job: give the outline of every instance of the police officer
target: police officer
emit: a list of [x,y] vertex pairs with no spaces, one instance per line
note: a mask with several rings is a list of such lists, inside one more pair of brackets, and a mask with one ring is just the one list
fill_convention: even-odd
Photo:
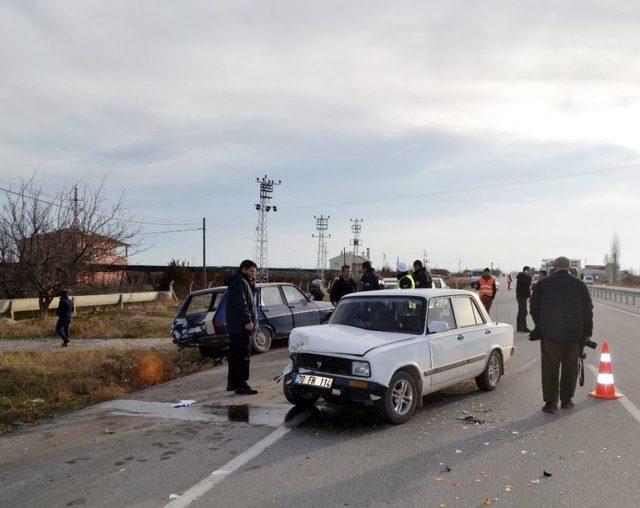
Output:
[[433,284],[431,275],[427,269],[420,260],[415,260],[413,263],[413,278],[415,282],[415,287],[418,289],[428,289],[433,287]]
[[397,287],[400,289],[414,289],[416,286],[413,276],[409,272],[407,264],[403,262],[399,262],[397,266]]
[[579,358],[583,343],[590,339],[593,327],[593,304],[587,287],[581,280],[570,274],[570,260],[565,257],[559,257],[554,261],[555,273],[538,283],[531,299],[531,314],[536,326],[530,338],[534,340],[541,340],[542,387],[545,404],[542,410],[548,413],[557,413],[559,396],[562,409],[571,409],[574,405],[572,400],[575,393],[578,371]]
[[226,313],[227,327],[230,338],[230,343],[228,381],[227,391],[234,391],[239,395],[253,395],[258,393],[248,385],[250,365],[251,339],[256,330],[258,324],[255,299],[255,284],[257,269],[255,262],[245,259],[241,264],[237,274],[228,287],[226,302]]
[[489,313],[496,295],[497,291],[496,280],[492,277],[490,268],[485,268],[482,276],[478,280],[476,284],[476,289],[483,304],[488,314]]

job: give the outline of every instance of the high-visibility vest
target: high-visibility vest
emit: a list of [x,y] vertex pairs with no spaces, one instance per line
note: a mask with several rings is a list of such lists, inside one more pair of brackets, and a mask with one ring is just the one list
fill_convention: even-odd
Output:
[[[398,280],[397,287],[401,289],[415,289],[415,282],[411,274],[407,274]],[[409,281],[410,285],[409,287],[403,288],[403,280],[404,282],[406,278],[406,281]]]
[[495,282],[491,276],[487,281],[482,276],[478,281],[478,294],[481,296],[487,296],[492,297],[494,294],[493,286]]

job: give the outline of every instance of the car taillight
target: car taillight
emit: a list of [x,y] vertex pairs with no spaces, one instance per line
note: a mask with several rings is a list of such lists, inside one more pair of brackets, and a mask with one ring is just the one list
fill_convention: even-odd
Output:
[[221,322],[217,321],[214,321],[214,330],[216,335],[222,335],[224,332],[223,326]]

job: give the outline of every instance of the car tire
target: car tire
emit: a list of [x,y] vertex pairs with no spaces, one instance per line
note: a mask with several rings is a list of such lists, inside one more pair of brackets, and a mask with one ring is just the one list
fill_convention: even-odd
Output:
[[383,397],[376,402],[376,408],[380,416],[392,424],[401,424],[405,423],[412,417],[416,409],[419,395],[416,383],[412,375],[408,371],[400,370],[394,374]]
[[502,372],[502,360],[500,352],[497,349],[492,351],[487,362],[487,364],[483,373],[475,378],[476,383],[479,389],[485,391],[491,391],[496,388],[500,380]]
[[283,393],[287,401],[298,407],[310,407],[314,405],[319,398],[319,396],[299,388],[293,385],[293,382],[289,382],[285,379],[283,382]]
[[251,339],[252,351],[257,354],[265,353],[269,351],[271,347],[273,334],[269,328],[263,327],[265,328],[259,328],[257,332],[253,335]]

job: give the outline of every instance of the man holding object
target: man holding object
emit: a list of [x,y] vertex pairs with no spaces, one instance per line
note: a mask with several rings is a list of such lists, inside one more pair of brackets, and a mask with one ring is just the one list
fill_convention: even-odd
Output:
[[543,396],[545,404],[542,410],[548,413],[558,413],[558,395],[563,409],[571,409],[574,405],[572,399],[575,393],[578,374],[578,367],[582,346],[591,338],[593,327],[593,304],[587,287],[582,281],[570,274],[570,260],[565,257],[559,257],[554,261],[555,273],[541,281],[537,285],[531,299],[530,311],[536,327],[531,336],[532,340],[541,340],[541,363]]
[[227,327],[230,337],[230,342],[228,382],[227,391],[234,391],[239,395],[253,395],[258,393],[248,385],[250,364],[251,344],[251,339],[257,328],[257,315],[254,295],[257,270],[256,264],[250,260],[244,260],[240,265],[237,276],[232,280],[227,291],[226,312]]

